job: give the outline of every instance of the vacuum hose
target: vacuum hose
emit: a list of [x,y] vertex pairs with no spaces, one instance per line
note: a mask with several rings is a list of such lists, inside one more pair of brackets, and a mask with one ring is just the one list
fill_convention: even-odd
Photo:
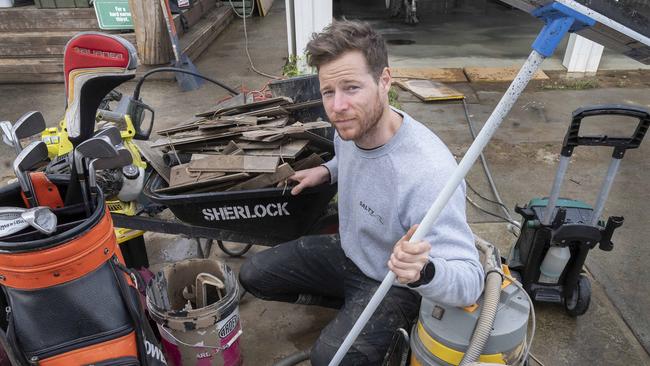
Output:
[[496,316],[497,308],[500,300],[501,286],[503,280],[498,252],[493,245],[480,238],[475,236],[476,247],[485,254],[486,262],[485,267],[487,274],[482,308],[477,325],[472,335],[468,348],[458,366],[465,366],[477,362],[485,347],[489,338]]
[[309,360],[310,356],[310,350],[302,350],[304,351],[299,351],[288,356],[274,364],[273,366],[292,366],[304,361]]

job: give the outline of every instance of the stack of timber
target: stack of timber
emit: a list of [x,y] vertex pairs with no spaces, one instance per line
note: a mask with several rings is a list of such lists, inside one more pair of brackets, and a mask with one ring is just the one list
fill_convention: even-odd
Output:
[[[76,8],[40,9],[33,6],[0,8],[0,84],[29,83],[63,83],[63,53],[66,43],[79,32],[95,31],[119,35],[134,44],[140,53],[144,45],[137,45],[136,31],[112,31],[100,30],[93,8]],[[228,5],[209,0],[196,0],[190,9],[183,10],[183,16],[186,21],[187,29],[182,26],[179,14],[173,16],[183,50],[191,59],[197,58],[216,38],[234,18],[232,8]],[[150,34],[143,38],[157,38],[157,46],[148,47],[168,54],[159,59],[160,66],[166,66],[172,55],[166,28],[160,26],[161,33],[154,37]],[[148,6],[149,12],[143,16],[150,17],[152,6],[159,6],[159,0],[154,0]],[[141,75],[153,67],[141,65],[136,72]],[[142,63],[149,59],[148,55],[139,54],[139,58]],[[138,5],[151,0],[137,0]],[[174,77],[165,73],[167,78]],[[143,23],[152,20],[147,18]]]
[[[160,188],[155,192],[167,194],[249,190],[276,186],[284,183],[295,171],[318,166],[333,156],[332,141],[322,135],[332,124],[320,120],[308,122],[297,121],[294,115],[298,111],[323,105],[320,100],[297,103],[286,97],[277,97],[256,102],[225,107],[197,114],[195,119],[187,123],[157,132],[162,138],[152,143],[151,148],[159,149],[158,156],[163,155],[164,159],[159,158],[158,171],[168,181],[169,187]],[[159,171],[168,169],[169,164],[171,168],[166,174]]]

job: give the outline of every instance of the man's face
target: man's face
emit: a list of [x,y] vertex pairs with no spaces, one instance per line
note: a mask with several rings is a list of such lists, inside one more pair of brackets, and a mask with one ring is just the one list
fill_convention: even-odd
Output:
[[361,141],[375,127],[385,110],[388,102],[387,93],[390,86],[390,77],[386,69],[378,81],[370,74],[363,54],[359,51],[351,51],[330,62],[320,66],[319,71],[320,87],[325,110],[330,120],[343,140]]

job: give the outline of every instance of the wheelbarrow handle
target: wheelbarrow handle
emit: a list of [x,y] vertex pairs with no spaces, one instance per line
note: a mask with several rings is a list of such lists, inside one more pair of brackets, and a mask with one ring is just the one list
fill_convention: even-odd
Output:
[[[650,114],[647,110],[637,106],[617,105],[603,105],[591,106],[580,108],[574,111],[572,116],[572,120],[564,140],[561,155],[567,157],[571,156],[574,148],[581,145],[586,146],[603,146],[614,147],[613,157],[621,160],[626,150],[631,149],[638,148],[642,141],[650,125]],[[580,128],[584,118],[607,115],[624,116],[638,119],[638,124],[632,136],[580,135]]]

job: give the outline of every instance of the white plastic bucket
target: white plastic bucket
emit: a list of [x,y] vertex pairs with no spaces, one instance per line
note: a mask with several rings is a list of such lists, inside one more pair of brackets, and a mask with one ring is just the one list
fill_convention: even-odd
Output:
[[[216,260],[208,259],[189,259],[167,266],[160,271],[147,287],[147,307],[152,317],[156,322],[162,338],[162,343],[168,364],[175,366],[238,366],[242,364],[242,358],[239,346],[239,338],[242,333],[238,309],[239,289],[235,274],[228,266]],[[225,284],[225,292],[220,300],[206,306],[189,310],[183,307],[187,301],[183,296],[183,290],[193,285],[197,275],[207,273],[220,279]]]

